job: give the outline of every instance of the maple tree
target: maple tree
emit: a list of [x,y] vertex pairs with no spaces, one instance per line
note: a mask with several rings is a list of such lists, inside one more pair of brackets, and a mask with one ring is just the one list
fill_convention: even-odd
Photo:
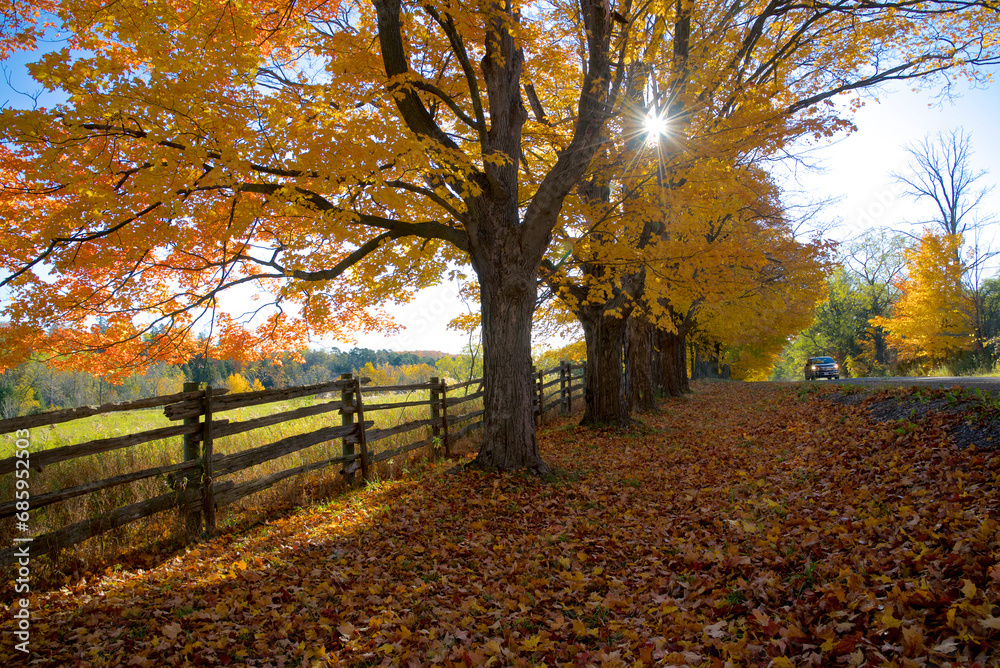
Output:
[[972,342],[972,321],[974,306],[963,282],[965,268],[958,255],[962,242],[961,235],[936,234],[929,230],[924,233],[918,248],[904,250],[907,274],[896,284],[901,294],[891,317],[877,317],[870,321],[872,325],[884,328],[889,334],[889,343],[896,348],[901,360],[918,361],[932,366],[943,362],[954,352],[968,348]]
[[[784,3],[735,5],[725,12],[712,5],[677,2],[653,12],[645,25],[650,45],[636,62],[628,95],[623,95],[617,149],[592,164],[590,179],[581,183],[578,208],[568,208],[566,231],[556,239],[572,245],[573,266],[566,266],[567,251],[557,243],[542,274],[582,321],[588,341],[588,376],[596,381],[589,392],[587,421],[618,424],[629,421],[621,360],[629,316],[641,305],[641,316],[633,322],[632,348],[640,358],[630,362],[631,376],[646,387],[631,393],[652,398],[650,383],[657,375],[669,394],[685,390],[684,353],[686,336],[698,325],[694,311],[685,303],[685,286],[669,283],[680,296],[663,289],[651,296],[645,269],[664,255],[655,238],[697,241],[707,225],[689,216],[691,230],[666,211],[695,207],[711,220],[726,220],[726,210],[710,211],[712,199],[735,171],[784,151],[803,136],[829,136],[849,126],[846,114],[830,103],[835,96],[872,87],[891,80],[932,76],[952,69],[965,71],[997,60],[996,44],[988,38],[996,28],[996,9],[987,4],[810,3],[808,7]],[[665,130],[651,151],[636,145],[637,124],[645,115],[660,119]],[[676,253],[693,276],[716,259],[710,253],[699,256],[698,244]],[[661,370],[648,373],[648,341],[657,327]]]
[[[11,250],[2,260],[12,298],[4,337],[12,344],[8,362],[31,349],[56,353],[101,350],[99,362],[110,370],[189,355],[192,329],[206,313],[215,315],[212,354],[223,359],[297,348],[307,335],[347,335],[359,328],[384,328],[386,298],[403,299],[446,273],[449,262],[470,262],[478,277],[483,327],[485,387],[485,439],[478,466],[543,470],[531,414],[530,329],[538,268],[565,197],[587,168],[615,100],[629,44],[628,0],[613,10],[602,0],[546,4],[505,2],[404,4],[399,0],[312,3],[148,2],[55,4],[42,0],[4,24],[4,48],[29,52],[38,42],[37,16],[49,13],[68,38],[67,47],[44,54],[29,69],[37,81],[67,98],[50,109],[5,110],[0,120],[2,183],[0,240]],[[220,294],[247,283],[272,294],[272,302],[251,307],[263,323],[252,327],[216,309]],[[559,101],[533,124],[548,141],[532,147],[524,96],[534,109]]]
[[664,383],[672,395],[689,389],[686,372],[686,337],[695,334],[725,349],[732,362],[738,364],[737,377],[745,377],[762,366],[770,366],[771,359],[783,346],[788,336],[806,326],[825,288],[824,279],[830,265],[830,243],[817,239],[807,242],[796,239],[778,198],[775,186],[764,173],[752,169],[743,174],[732,191],[716,193],[710,209],[696,208],[686,214],[699,220],[686,223],[691,238],[663,239],[659,245],[670,255],[689,254],[700,259],[696,266],[673,262],[654,266],[654,280],[647,282],[647,293],[663,308],[664,318],[672,328],[659,328]]
[[[588,378],[599,378],[587,393],[588,407],[583,422],[627,424],[630,401],[637,395],[646,411],[655,407],[654,382],[659,381],[669,394],[677,395],[686,389],[685,337],[697,327],[720,343],[748,346],[753,339],[759,351],[776,351],[790,333],[804,327],[821,290],[829,246],[821,242],[803,243],[794,239],[783,213],[773,184],[761,169],[745,168],[723,174],[709,161],[697,161],[684,171],[685,186],[658,193],[645,215],[653,211],[665,222],[646,241],[629,245],[620,241],[630,230],[624,225],[607,234],[589,235],[547,279],[583,322],[588,346]],[[627,331],[628,398],[622,375]],[[633,241],[650,229],[632,231]],[[612,235],[618,244],[599,243]]]

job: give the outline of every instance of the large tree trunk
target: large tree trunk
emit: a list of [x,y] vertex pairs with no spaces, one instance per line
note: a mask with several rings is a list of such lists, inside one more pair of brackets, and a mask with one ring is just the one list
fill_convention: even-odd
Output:
[[482,195],[468,200],[470,222],[467,226],[470,255],[480,286],[484,372],[484,440],[472,465],[483,469],[528,470],[540,475],[550,470],[539,454],[532,402],[534,395],[531,353],[531,325],[537,297],[538,270],[548,239],[530,243],[524,236],[532,226],[521,220],[517,164],[521,149],[521,129],[527,117],[520,95],[520,79],[524,53],[498,16],[493,26],[499,37],[487,47],[487,55],[481,63],[486,81],[490,110],[489,142],[492,150],[508,156],[508,161],[498,165],[487,163],[485,173],[477,177]]
[[662,386],[665,394],[676,397],[681,396],[686,392],[690,391],[686,368],[685,351],[686,353],[685,338],[686,332],[668,332],[661,329],[658,334],[661,362]]
[[691,392],[687,367],[687,345],[686,332],[679,333],[679,339],[677,351],[681,374],[681,383],[682,391],[686,393]]
[[626,373],[629,401],[633,409],[642,412],[653,412],[657,410],[654,375],[654,361],[653,357],[655,328],[644,316],[637,315],[628,319],[626,346]]
[[535,390],[531,356],[531,325],[537,294],[535,271],[521,268],[513,261],[508,263],[494,262],[478,269],[481,300],[484,373],[484,429],[482,446],[472,465],[479,468],[509,470],[527,469],[539,475],[550,470],[539,455],[532,404]]
[[605,305],[593,308],[581,307],[577,314],[583,326],[587,348],[585,400],[585,410],[581,425],[602,425],[625,426],[632,424],[625,390],[624,367],[624,354],[626,319],[604,315]]

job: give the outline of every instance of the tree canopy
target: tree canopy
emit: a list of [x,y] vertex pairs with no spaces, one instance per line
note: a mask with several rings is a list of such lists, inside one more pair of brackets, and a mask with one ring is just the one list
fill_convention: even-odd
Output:
[[[698,156],[690,173],[725,184],[731,172],[778,153],[791,136],[828,135],[849,125],[831,101],[838,96],[894,80],[966,74],[997,60],[997,9],[993,1],[678,3],[633,4],[630,0],[427,2],[336,0],[331,2],[128,0],[119,2],[33,0],[2,9],[1,55],[32,52],[48,30],[65,35],[64,47],[39,54],[28,68],[38,83],[63,97],[50,108],[5,109],[0,117],[0,283],[10,291],[3,351],[6,364],[25,359],[31,351],[54,355],[101,351],[86,362],[114,372],[189,356],[199,323],[211,322],[212,352],[226,358],[297,349],[310,336],[393,327],[383,306],[437,280],[458,262],[476,270],[482,310],[486,425],[480,465],[541,470],[531,415],[531,320],[536,301],[538,272],[554,236],[577,245],[579,186],[634,123],[635,99],[679,128],[668,162]],[[219,296],[248,285],[267,295],[244,316],[219,311]],[[662,191],[696,186],[690,175],[674,179],[657,158],[659,193],[644,196],[653,210]],[[682,231],[657,237],[649,248],[685,237]],[[621,173],[598,179],[616,185]]]

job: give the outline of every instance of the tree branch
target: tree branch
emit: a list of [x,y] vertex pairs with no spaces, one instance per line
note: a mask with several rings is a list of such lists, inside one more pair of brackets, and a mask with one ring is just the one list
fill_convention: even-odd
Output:
[[410,83],[404,81],[411,75],[405,52],[400,19],[401,5],[400,0],[374,0],[377,17],[379,41],[382,58],[386,74],[389,78],[389,87],[401,116],[407,127],[416,134],[430,138],[448,149],[459,150],[458,145],[437,125]]

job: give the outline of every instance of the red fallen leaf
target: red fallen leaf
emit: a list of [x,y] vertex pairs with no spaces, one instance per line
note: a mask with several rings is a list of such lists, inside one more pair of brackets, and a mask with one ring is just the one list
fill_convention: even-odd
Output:
[[855,649],[862,636],[861,632],[856,632],[848,636],[842,638],[834,645],[833,652],[836,655],[843,655],[852,653]]

